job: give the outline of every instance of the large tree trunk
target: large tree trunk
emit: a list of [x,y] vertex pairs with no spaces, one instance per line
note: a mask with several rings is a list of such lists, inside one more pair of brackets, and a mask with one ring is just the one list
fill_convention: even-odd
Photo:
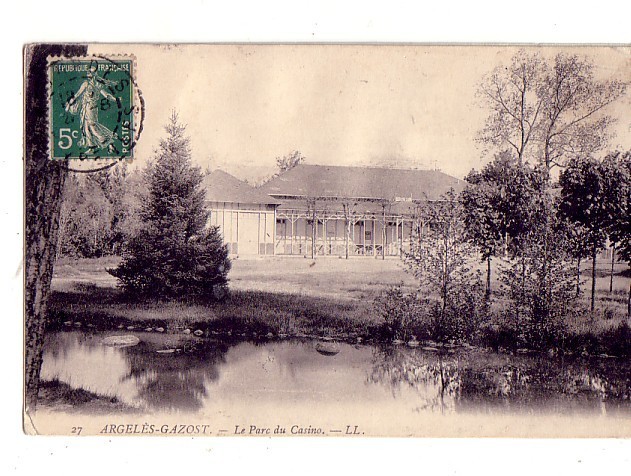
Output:
[[52,55],[60,56],[83,55],[88,51],[85,45],[37,45],[25,47],[25,119],[25,315],[25,408],[27,412],[35,409],[38,393],[47,305],[57,244],[61,195],[67,172],[60,164],[48,160],[48,131],[47,56]]

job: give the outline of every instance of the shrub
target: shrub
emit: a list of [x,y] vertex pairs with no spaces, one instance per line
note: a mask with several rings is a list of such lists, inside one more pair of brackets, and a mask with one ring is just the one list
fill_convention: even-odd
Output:
[[413,326],[418,323],[421,308],[415,297],[409,294],[405,294],[402,289],[402,283],[384,291],[375,298],[374,305],[377,312],[384,320],[382,331],[385,337],[393,339],[400,339],[407,340],[411,335]]

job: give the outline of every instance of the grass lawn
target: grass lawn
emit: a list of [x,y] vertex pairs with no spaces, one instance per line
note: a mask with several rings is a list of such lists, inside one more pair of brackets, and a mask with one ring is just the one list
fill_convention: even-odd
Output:
[[324,258],[313,261],[300,258],[278,257],[259,259],[234,259],[230,276],[231,296],[223,303],[209,303],[170,302],[153,300],[128,301],[116,287],[116,281],[105,269],[117,266],[119,260],[116,256],[97,259],[60,259],[55,266],[52,287],[51,313],[54,326],[69,322],[100,328],[127,327],[163,327],[167,329],[202,328],[206,331],[215,332],[298,335],[302,334],[346,338],[369,335],[380,323],[372,308],[373,299],[385,288],[403,282],[405,287],[413,289],[416,282],[404,271],[400,260],[355,259],[347,260]]

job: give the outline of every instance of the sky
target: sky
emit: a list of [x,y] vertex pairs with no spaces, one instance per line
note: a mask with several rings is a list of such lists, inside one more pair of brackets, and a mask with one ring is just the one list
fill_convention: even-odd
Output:
[[[491,159],[475,139],[488,113],[475,94],[481,79],[498,65],[507,64],[519,48],[495,46],[311,45],[196,45],[159,46],[145,45],[95,45],[89,49],[92,54],[133,54],[136,59],[136,79],[146,104],[144,130],[136,148],[135,164],[142,166],[153,153],[164,133],[163,127],[172,109],[177,111],[190,136],[194,162],[205,168],[241,165],[274,167],[276,158],[296,149],[306,157],[306,163],[328,165],[379,165],[438,169],[462,179],[473,167],[478,169]],[[622,47],[565,47],[564,50],[588,56],[595,63],[598,78],[614,78],[631,81],[631,49]],[[607,112],[618,118],[610,148],[631,148],[631,91]],[[542,55],[553,57],[560,48],[545,47]]]

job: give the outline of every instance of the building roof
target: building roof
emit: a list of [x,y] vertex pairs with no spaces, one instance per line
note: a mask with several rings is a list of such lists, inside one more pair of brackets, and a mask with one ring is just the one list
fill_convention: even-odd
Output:
[[437,200],[452,187],[458,193],[464,188],[464,181],[435,170],[392,169],[388,168],[368,167],[326,166],[301,164],[264,184],[259,190],[276,197],[351,198],[385,200]]
[[221,170],[216,169],[204,178],[203,185],[206,191],[206,201],[237,203],[277,205],[281,203],[264,192],[257,189],[229,174]]

